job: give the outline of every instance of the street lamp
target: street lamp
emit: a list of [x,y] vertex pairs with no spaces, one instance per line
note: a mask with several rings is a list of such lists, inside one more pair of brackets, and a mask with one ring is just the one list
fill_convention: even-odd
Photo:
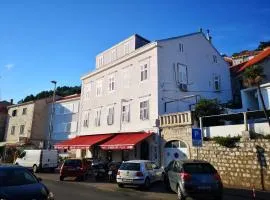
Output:
[[53,124],[52,126],[53,121],[54,111],[55,111],[54,107],[55,99],[56,87],[57,81],[54,81],[54,80],[50,82],[54,84],[54,88],[52,102],[51,111],[50,118],[49,129],[49,133],[48,142],[47,149],[51,149],[51,137],[53,129]]

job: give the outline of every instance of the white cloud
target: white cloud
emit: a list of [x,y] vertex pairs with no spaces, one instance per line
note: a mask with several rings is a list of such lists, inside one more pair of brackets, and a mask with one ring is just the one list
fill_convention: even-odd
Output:
[[7,64],[4,66],[7,70],[12,70],[10,69],[14,68],[15,65],[13,64]]

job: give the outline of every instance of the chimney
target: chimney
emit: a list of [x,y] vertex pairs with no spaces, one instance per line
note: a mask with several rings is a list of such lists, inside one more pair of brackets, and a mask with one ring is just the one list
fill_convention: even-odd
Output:
[[210,32],[208,28],[207,31],[206,29],[207,33],[206,37],[209,41],[210,36]]
[[10,104],[13,104],[13,99],[10,99]]

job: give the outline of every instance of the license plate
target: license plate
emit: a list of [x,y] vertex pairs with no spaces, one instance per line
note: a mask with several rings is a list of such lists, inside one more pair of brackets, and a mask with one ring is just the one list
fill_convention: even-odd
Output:
[[131,179],[123,179],[123,183],[124,182],[130,183],[134,181]]
[[112,171],[109,171],[108,174],[111,175],[112,173]]
[[212,188],[209,186],[199,186],[198,189],[203,190],[210,190]]

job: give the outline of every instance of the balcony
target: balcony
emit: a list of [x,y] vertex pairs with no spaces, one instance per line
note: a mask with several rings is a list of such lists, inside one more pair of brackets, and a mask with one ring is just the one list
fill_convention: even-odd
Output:
[[179,126],[183,126],[192,125],[192,116],[190,111],[186,112],[183,112],[173,113],[162,115],[159,117],[160,123],[160,127],[168,127]]

